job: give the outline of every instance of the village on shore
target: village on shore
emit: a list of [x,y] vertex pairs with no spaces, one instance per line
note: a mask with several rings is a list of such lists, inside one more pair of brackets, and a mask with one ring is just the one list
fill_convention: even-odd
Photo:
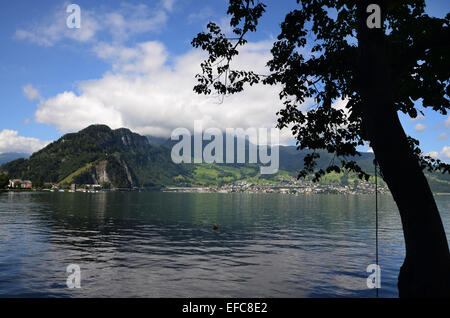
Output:
[[[185,192],[214,193],[272,193],[295,194],[317,194],[321,193],[338,194],[371,194],[375,193],[376,185],[371,182],[360,180],[345,185],[338,183],[323,183],[300,179],[283,177],[279,177],[276,183],[253,183],[246,180],[240,180],[216,187],[169,187],[162,190],[165,192]],[[390,193],[387,187],[383,184],[377,184],[377,190],[379,194]]]
[[33,185],[31,180],[11,179],[7,187],[7,190],[16,191],[36,191],[59,192],[92,192],[90,193],[99,192],[103,192],[107,190],[110,190],[109,187],[104,184],[96,184],[78,185],[74,184],[68,185],[61,185],[54,183],[45,183],[41,186]]
[[[168,187],[161,188],[160,191],[165,192],[206,193],[273,193],[292,194],[296,195],[301,194],[318,194],[322,193],[337,194],[374,194],[377,188],[378,193],[389,193],[388,189],[383,183],[376,185],[372,182],[361,180],[355,180],[346,184],[335,182],[323,183],[325,182],[312,182],[314,181],[279,176],[275,182],[252,182],[248,180],[239,180],[221,185],[217,186]],[[68,185],[62,185],[49,183],[45,183],[43,187],[35,188],[30,180],[25,180],[15,179],[10,181],[8,189],[16,191],[29,191],[68,192],[96,193],[110,191],[141,191],[146,189],[136,188],[129,188],[123,189],[111,188],[109,184],[88,184],[78,185],[74,184]]]

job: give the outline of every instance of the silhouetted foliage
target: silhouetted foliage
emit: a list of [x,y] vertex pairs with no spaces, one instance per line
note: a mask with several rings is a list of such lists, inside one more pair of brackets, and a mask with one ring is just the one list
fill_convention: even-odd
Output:
[[[304,166],[298,177],[313,173],[316,181],[329,172],[352,171],[362,178],[370,177],[352,158],[361,155],[357,148],[369,143],[373,150],[383,178],[391,191],[400,213],[405,238],[406,256],[399,275],[399,295],[413,297],[450,296],[450,255],[446,236],[437,206],[423,170],[450,172],[450,165],[422,154],[418,141],[406,135],[398,117],[399,111],[416,119],[421,107],[430,108],[446,116],[449,108],[450,46],[449,13],[444,19],[427,16],[424,0],[357,0],[297,0],[298,7],[289,12],[281,23],[281,30],[271,50],[272,58],[267,64],[269,74],[256,74],[250,70],[236,70],[232,68],[232,59],[239,54],[238,48],[246,43],[245,35],[255,31],[259,19],[265,11],[265,4],[251,0],[230,0],[227,13],[231,16],[230,25],[235,36],[229,37],[212,21],[207,26],[207,32],[201,32],[192,41],[193,46],[205,50],[209,56],[201,65],[203,73],[197,75],[198,84],[194,88],[195,92],[203,94],[234,94],[242,91],[247,84],[281,85],[279,96],[283,107],[278,113],[278,127],[291,129],[297,140],[298,149],[313,150],[304,157]],[[380,8],[380,28],[372,28],[366,22],[370,12],[366,10],[374,3]],[[321,148],[336,155],[326,168],[317,168]],[[336,104],[340,99],[346,103]]]
[[[370,141],[364,130],[362,106],[359,81],[364,80],[358,77],[358,55],[356,2],[352,0],[298,0],[299,7],[288,13],[281,25],[281,31],[271,51],[273,57],[267,64],[270,73],[264,75],[255,73],[250,70],[236,70],[232,68],[232,59],[239,54],[238,47],[246,44],[245,34],[256,31],[259,18],[263,15],[266,7],[263,3],[251,0],[231,0],[227,12],[231,17],[230,25],[236,38],[225,35],[217,24],[210,22],[207,26],[208,31],[199,33],[192,41],[192,46],[202,48],[210,56],[201,64],[202,74],[197,74],[198,84],[194,89],[199,94],[230,94],[241,92],[247,84],[283,85],[279,96],[284,108],[279,111],[278,128],[290,127],[297,140],[298,149],[323,149],[336,154],[336,160],[326,168],[317,168],[316,163],[321,153],[314,152],[304,157],[304,166],[298,177],[314,173],[317,181],[324,173],[344,169],[355,172],[362,178],[369,179],[367,173],[350,157],[359,156],[357,148]],[[419,111],[415,102],[446,115],[450,104],[448,82],[450,71],[448,41],[442,40],[450,38],[448,22],[450,15],[443,19],[431,17],[424,13],[424,1],[392,1],[386,13],[386,40],[389,48],[388,57],[395,93],[393,105],[395,109],[416,118]],[[441,161],[422,154],[417,140],[411,140],[411,148],[423,168],[434,171],[450,172],[450,166]],[[347,101],[345,107],[337,107],[334,103],[340,99]],[[299,106],[306,102],[311,103],[306,112]]]

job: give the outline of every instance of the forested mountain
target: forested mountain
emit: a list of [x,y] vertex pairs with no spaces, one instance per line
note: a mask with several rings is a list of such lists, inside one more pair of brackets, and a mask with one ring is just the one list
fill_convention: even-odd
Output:
[[104,125],[93,125],[76,133],[67,134],[38,152],[34,153],[29,159],[19,159],[8,163],[0,167],[2,171],[7,172],[11,178],[18,178],[29,179],[38,184],[44,182],[61,183],[92,184],[109,183],[115,188],[150,187],[170,183],[174,176],[186,171],[182,167],[173,163],[170,159],[170,151],[166,148],[151,146],[147,138],[134,133],[124,128],[113,130]]

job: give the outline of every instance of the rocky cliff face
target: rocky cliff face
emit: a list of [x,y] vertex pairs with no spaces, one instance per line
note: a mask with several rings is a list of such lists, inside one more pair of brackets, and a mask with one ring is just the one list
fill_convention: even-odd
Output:
[[105,182],[106,183],[110,183],[111,181],[109,178],[106,170],[108,162],[107,160],[103,160],[99,162],[99,163],[95,168],[95,175],[93,175],[93,178],[96,184],[101,184]]
[[132,147],[130,148],[138,147],[136,148],[142,147],[146,147],[150,146],[150,144],[147,138],[143,136],[133,133],[128,129],[124,128],[114,130],[113,133],[118,139],[119,137],[124,147]]

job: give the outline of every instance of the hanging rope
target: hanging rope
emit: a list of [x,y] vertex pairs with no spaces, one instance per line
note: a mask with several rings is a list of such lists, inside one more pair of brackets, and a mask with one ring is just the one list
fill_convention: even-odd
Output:
[[[376,159],[374,159],[375,175],[375,200],[376,228],[376,259],[377,271],[378,269],[379,262],[378,255],[378,192],[377,173],[377,163]],[[374,288],[376,289],[376,296],[378,299],[378,288]]]

